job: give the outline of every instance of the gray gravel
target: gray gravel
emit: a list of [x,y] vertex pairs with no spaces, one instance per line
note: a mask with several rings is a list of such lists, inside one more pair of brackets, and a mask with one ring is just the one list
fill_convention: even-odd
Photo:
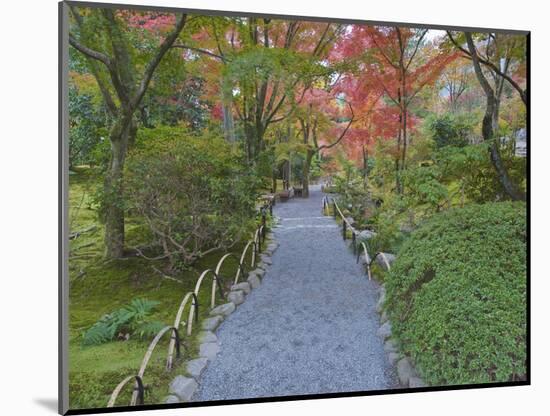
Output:
[[379,320],[375,308],[380,288],[374,281],[369,281],[342,239],[339,228],[331,217],[323,217],[321,213],[321,190],[314,186],[309,199],[295,198],[275,206],[274,214],[281,218],[280,225],[273,230],[279,245],[260,287],[251,292],[244,303],[220,325],[217,334],[222,351],[204,372],[193,400],[200,401],[374,390],[398,387],[395,371],[386,358],[382,339],[377,335]]

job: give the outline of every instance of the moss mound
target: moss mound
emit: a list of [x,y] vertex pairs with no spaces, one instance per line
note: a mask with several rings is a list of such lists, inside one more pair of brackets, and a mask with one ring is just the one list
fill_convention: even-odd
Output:
[[524,379],[526,371],[526,209],[525,203],[499,202],[446,211],[433,217],[414,232],[401,248],[398,258],[386,280],[387,298],[386,306],[393,325],[394,335],[400,343],[403,352],[412,358],[422,376],[432,385],[498,382]]

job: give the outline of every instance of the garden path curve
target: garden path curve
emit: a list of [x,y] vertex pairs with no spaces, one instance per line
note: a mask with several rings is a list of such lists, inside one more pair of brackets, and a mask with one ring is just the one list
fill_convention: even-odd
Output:
[[332,217],[322,215],[321,210],[323,195],[319,186],[313,186],[308,199],[295,198],[274,207],[274,214],[280,218],[279,224],[273,231],[279,247],[272,257],[273,264],[269,268],[259,287],[251,292],[244,303],[222,323],[217,332],[222,351],[202,374],[199,387],[192,401],[205,401],[389,389],[397,386],[397,380],[384,352],[382,339],[377,335],[379,317],[375,309],[380,287],[376,282],[368,280],[341,236],[341,230]]

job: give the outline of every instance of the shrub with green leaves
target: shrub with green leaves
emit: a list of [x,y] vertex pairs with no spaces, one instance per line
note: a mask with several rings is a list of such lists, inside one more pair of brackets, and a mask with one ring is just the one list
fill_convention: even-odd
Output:
[[126,201],[129,212],[143,221],[150,230],[152,236],[146,258],[167,259],[170,271],[184,269],[209,253],[222,249],[227,249],[250,233],[254,223],[255,205],[261,180],[242,163],[242,155],[221,137],[193,136],[180,127],[164,127],[150,130],[147,136],[138,136],[138,141],[129,158],[126,167]]
[[398,257],[386,279],[387,297],[386,305],[394,330],[394,335],[401,345],[402,351],[412,358],[422,376],[432,385],[497,382],[525,379],[526,370],[526,205],[520,202],[500,202],[449,210],[434,216],[411,234],[401,248]]
[[119,333],[128,334],[142,338],[153,336],[164,327],[163,323],[151,320],[150,315],[160,302],[137,298],[132,300],[130,304],[104,316],[83,334],[82,341],[83,346],[99,345],[108,342],[113,341]]
[[[490,143],[484,142],[479,144],[465,146],[461,148],[449,146],[439,150],[434,155],[434,161],[439,166],[441,183],[449,184],[455,182],[458,187],[463,189],[465,197],[471,201],[479,203],[508,199],[502,185],[499,180],[495,169],[490,160],[489,153]],[[526,158],[515,157],[512,145],[508,144],[500,147],[502,161],[512,182],[525,191],[527,185],[526,180]]]
[[409,206],[425,204],[433,210],[438,210],[448,196],[448,190],[441,182],[441,173],[438,167],[432,165],[430,166],[417,166],[404,170],[402,177],[406,198],[410,200]]
[[468,113],[456,115],[451,113],[447,113],[440,116],[432,116],[427,119],[428,128],[437,147],[453,146],[462,147],[468,144],[468,138],[472,135],[475,122],[475,119]]

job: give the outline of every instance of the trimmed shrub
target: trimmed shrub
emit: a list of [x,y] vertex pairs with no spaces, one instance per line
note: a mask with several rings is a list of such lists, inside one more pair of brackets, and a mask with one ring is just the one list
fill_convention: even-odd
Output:
[[424,379],[432,385],[499,382],[525,379],[526,368],[526,204],[518,202],[502,202],[470,206],[437,214],[416,230],[401,248],[398,257],[386,279],[387,299],[386,305],[394,330],[403,352],[412,358]]

